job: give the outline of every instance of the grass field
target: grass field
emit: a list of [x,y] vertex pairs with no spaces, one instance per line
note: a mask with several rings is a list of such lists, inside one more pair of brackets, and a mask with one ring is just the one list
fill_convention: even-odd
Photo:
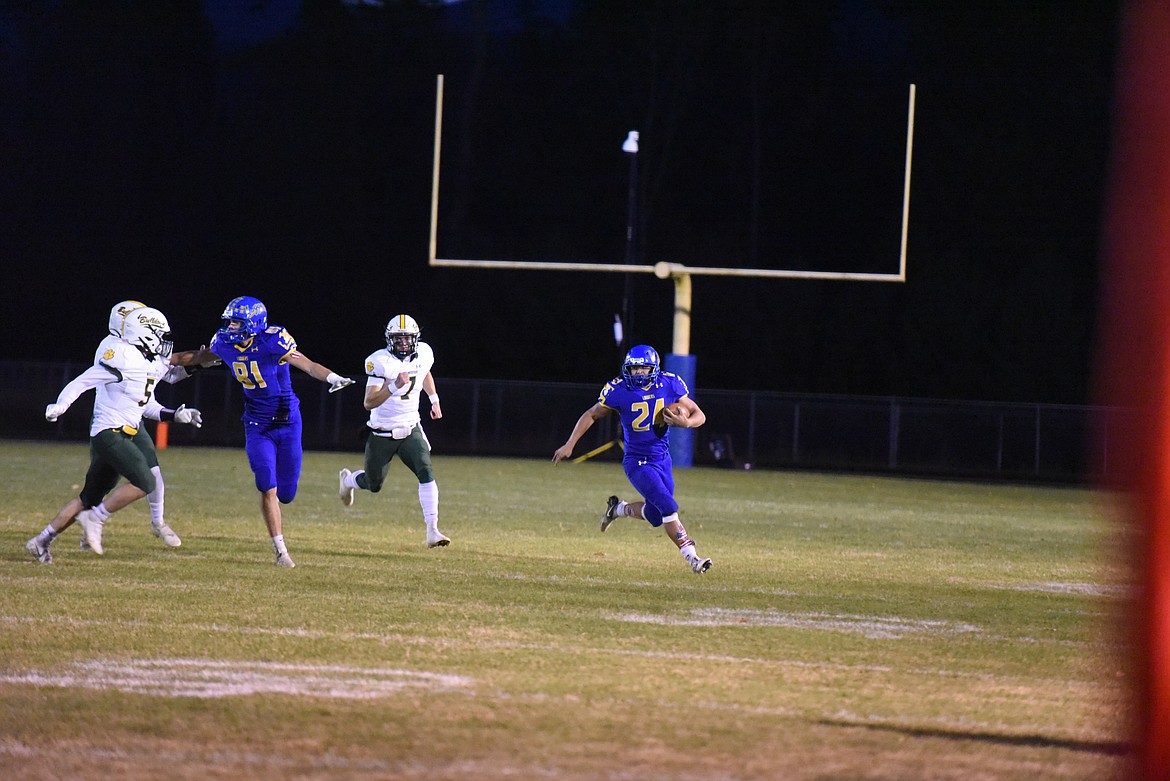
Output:
[[336,500],[337,469],[360,465],[360,454],[307,453],[298,499],[285,510],[285,530],[297,569],[276,568],[242,450],[172,448],[162,453],[169,521],[185,542],[171,551],[151,536],[145,501],[118,514],[106,525],[104,558],[79,551],[76,526],[56,541],[50,567],[28,558],[22,546],[76,490],[89,460],[85,446],[0,441],[0,779],[573,779],[1020,780],[1121,778],[1126,755],[1126,649],[1114,630],[1132,579],[1124,564],[1125,534],[1102,495],[1085,490],[792,473],[690,469],[676,473],[684,523],[714,568],[696,577],[661,532],[625,518],[601,535],[596,524],[608,494],[630,494],[619,464],[435,457],[448,549],[426,550],[414,477],[396,463],[381,495],[360,492],[349,510]]

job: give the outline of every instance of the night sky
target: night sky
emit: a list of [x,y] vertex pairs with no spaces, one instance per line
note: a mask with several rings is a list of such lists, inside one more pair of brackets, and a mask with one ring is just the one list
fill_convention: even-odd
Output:
[[[413,314],[437,353],[436,376],[601,383],[619,369],[611,323],[622,305],[624,277],[610,274],[432,269],[427,266],[436,73],[446,77],[438,249],[440,257],[621,263],[625,258],[631,163],[620,147],[629,129],[640,131],[634,260],[706,266],[897,273],[908,84],[918,85],[906,284],[695,277],[691,347],[698,360],[697,387],[1075,404],[1092,400],[1101,212],[1109,173],[1111,106],[1120,4],[1101,0],[991,0],[975,3],[898,0],[684,3],[669,1],[393,2],[377,7],[326,0],[167,2],[160,0],[0,0],[0,247],[4,260],[2,356],[8,360],[90,360],[113,302],[137,297],[167,313],[180,349],[208,341],[229,298],[259,296],[310,358],[355,376],[392,314]],[[673,287],[647,274],[632,282],[632,340],[671,349]]]

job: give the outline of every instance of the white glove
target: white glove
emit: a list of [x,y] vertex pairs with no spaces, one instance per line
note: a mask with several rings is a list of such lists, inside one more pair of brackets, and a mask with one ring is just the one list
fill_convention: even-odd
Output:
[[63,404],[53,403],[46,406],[45,417],[48,422],[54,422],[69,409],[69,405]]
[[200,410],[193,408],[187,408],[184,403],[174,412],[174,420],[179,423],[194,425],[196,428],[200,428],[202,424],[202,416]]
[[330,385],[329,393],[334,393],[349,385],[353,384],[355,380],[331,372],[327,377],[326,380]]
[[[198,364],[200,368],[208,368],[220,365],[223,360],[213,353],[210,358]],[[199,349],[200,352],[207,350],[206,345],[201,345]]]

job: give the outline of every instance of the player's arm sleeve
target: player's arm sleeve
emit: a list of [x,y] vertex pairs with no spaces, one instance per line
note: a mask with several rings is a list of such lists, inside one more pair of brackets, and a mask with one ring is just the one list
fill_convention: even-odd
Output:
[[365,365],[365,372],[367,376],[367,391],[383,389],[387,398],[404,396],[412,387],[409,382],[401,387],[398,386],[398,377],[403,369],[401,362],[376,353],[367,358]]
[[616,410],[617,406],[608,404],[607,400],[610,393],[615,387],[614,382],[609,382],[600,390],[597,402],[599,405],[605,406],[612,410]]
[[283,355],[279,358],[278,363],[289,362],[289,359],[295,355],[299,355],[297,343],[290,333],[286,329],[282,329],[276,342],[283,351]]
[[72,380],[62,389],[57,398],[56,403],[70,406],[86,391],[113,382],[120,381],[122,377],[120,371],[101,362],[92,366]]
[[375,353],[366,358],[364,365],[364,372],[368,378],[367,383],[367,387],[374,385],[381,386],[385,381],[385,367]]

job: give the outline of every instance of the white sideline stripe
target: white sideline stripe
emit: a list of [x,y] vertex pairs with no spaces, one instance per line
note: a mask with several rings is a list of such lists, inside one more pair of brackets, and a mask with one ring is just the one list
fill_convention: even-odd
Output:
[[[707,593],[750,593],[774,596],[798,596],[797,592],[789,589],[778,589],[758,587],[735,587],[708,585],[699,586],[682,583],[672,583],[671,587],[678,590],[700,591]],[[616,585],[614,580],[595,576],[569,577],[556,575],[534,576],[522,573],[503,573],[495,576],[506,580],[526,582],[553,582],[580,583],[600,585]],[[632,587],[658,588],[662,586],[662,582],[644,581],[634,581],[627,584]],[[447,570],[446,574],[464,576],[468,574],[466,570]]]
[[[232,635],[291,636],[309,639],[362,640],[446,649],[455,648],[482,651],[490,649],[521,650],[607,657],[620,656],[649,659],[821,670],[880,672],[925,676],[1009,682],[1022,681],[1058,683],[1067,687],[1079,684],[1074,680],[925,668],[910,668],[900,669],[885,665],[848,664],[828,662],[809,662],[797,660],[682,652],[507,641],[464,640],[456,638],[433,638],[419,635],[314,631],[295,629],[246,628],[218,625],[162,624],[131,621],[111,621],[83,620],[50,616],[40,617],[0,616],[0,623],[55,624],[69,626],[127,627],[148,626],[153,629],[166,629],[173,632],[186,631]],[[1069,643],[1018,637],[1017,642],[1054,644],[1063,646],[1090,647],[1090,643]],[[1100,648],[1112,648],[1109,644],[1101,643]],[[989,638],[1012,642],[1010,638]]]
[[1135,588],[1124,585],[1112,585],[1084,583],[1042,582],[1038,583],[1007,585],[1003,584],[994,584],[990,587],[1007,590],[1030,591],[1059,594],[1072,594],[1120,599],[1134,596]]
[[666,625],[719,627],[727,626],[779,627],[857,633],[871,639],[896,639],[912,634],[983,634],[982,628],[968,624],[959,624],[938,620],[920,620],[891,617],[848,615],[835,615],[820,613],[791,613],[772,610],[698,608],[677,616],[634,613],[615,614],[606,616],[617,621]]
[[473,679],[462,676],[388,668],[369,668],[248,661],[238,662],[202,659],[134,659],[125,661],[99,660],[73,663],[62,672],[40,672],[0,675],[0,682],[29,685],[119,690],[123,692],[170,697],[213,698],[271,693],[363,700],[392,695],[408,688],[443,690],[465,689],[475,684]]

